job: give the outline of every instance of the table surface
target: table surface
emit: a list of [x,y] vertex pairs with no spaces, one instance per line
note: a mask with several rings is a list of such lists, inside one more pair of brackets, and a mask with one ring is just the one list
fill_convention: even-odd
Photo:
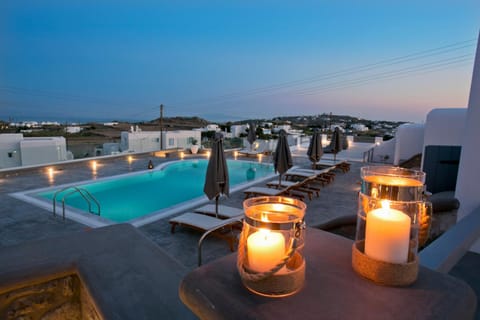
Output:
[[384,319],[470,319],[474,317],[476,306],[476,297],[472,289],[464,282],[451,276],[420,267],[418,279],[414,284],[408,287],[389,287],[377,285],[355,273],[351,265],[351,253],[352,241],[342,237],[309,227],[306,231],[306,243],[304,251],[306,262],[306,276],[304,288],[293,296],[282,298],[267,298],[253,294],[244,287],[236,268],[236,253],[224,257],[194,270],[182,280],[179,293],[182,301],[201,319]]

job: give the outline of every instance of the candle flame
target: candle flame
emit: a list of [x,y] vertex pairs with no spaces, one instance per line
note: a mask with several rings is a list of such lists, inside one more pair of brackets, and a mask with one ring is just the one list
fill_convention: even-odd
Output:
[[381,203],[381,205],[383,209],[388,209],[386,210],[390,209],[390,201],[386,200],[382,200]]
[[266,213],[264,212],[262,212],[261,217],[261,221],[263,222],[267,222],[269,221]]

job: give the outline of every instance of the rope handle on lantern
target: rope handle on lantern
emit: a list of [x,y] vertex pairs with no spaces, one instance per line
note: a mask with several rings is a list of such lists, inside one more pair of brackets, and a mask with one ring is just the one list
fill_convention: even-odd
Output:
[[296,250],[297,246],[297,242],[296,238],[292,239],[292,244],[289,250],[279,263],[272,268],[268,271],[264,272],[257,272],[244,269],[243,263],[245,255],[244,246],[244,239],[245,235],[242,231],[238,249],[237,268],[242,278],[251,281],[259,281],[267,278],[274,274],[286,265],[288,261],[294,254]]

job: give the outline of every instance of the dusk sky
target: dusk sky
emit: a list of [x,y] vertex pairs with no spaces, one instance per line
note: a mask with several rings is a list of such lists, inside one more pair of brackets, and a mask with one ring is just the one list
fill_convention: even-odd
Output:
[[159,116],[159,104],[165,104],[164,116],[197,116],[215,121],[269,118],[289,115],[342,114],[375,120],[423,122],[427,113],[434,107],[467,107],[476,44],[480,27],[480,1],[238,1],[33,1],[1,0],[0,5],[0,119],[80,121],[89,120],[151,120]]

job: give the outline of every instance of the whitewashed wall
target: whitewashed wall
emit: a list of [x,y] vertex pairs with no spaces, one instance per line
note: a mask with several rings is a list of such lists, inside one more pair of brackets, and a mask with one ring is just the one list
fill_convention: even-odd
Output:
[[419,154],[423,152],[424,126],[423,124],[403,124],[398,127],[395,136],[395,145],[393,163],[394,165],[398,165],[402,162],[409,159],[415,155]]
[[20,143],[22,166],[36,165],[39,164],[50,163],[67,160],[66,141],[64,137],[44,137],[40,138],[25,138]]
[[[468,108],[466,115],[466,123],[463,137],[463,141],[456,190],[456,196],[459,200],[461,204],[458,214],[458,219],[461,219],[472,212],[476,208],[480,205],[480,113],[480,35],[478,41],[470,92]],[[473,247],[473,251],[480,252],[480,241],[477,241]]]
[[463,139],[465,132],[466,118],[467,108],[438,108],[430,111],[427,115],[425,124],[424,143],[424,147],[431,145],[448,146],[458,146],[462,145]]

